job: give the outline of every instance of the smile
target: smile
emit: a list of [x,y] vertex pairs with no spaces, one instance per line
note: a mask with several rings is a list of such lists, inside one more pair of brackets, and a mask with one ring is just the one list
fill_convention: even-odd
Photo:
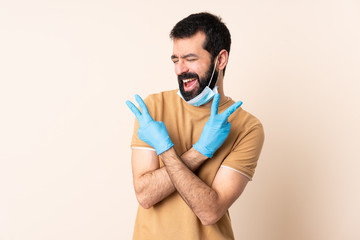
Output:
[[194,78],[191,78],[193,79],[184,79],[183,82],[184,83],[190,82],[198,79]]
[[190,79],[184,79],[183,82],[184,90],[186,91],[190,91],[194,89],[197,85],[197,78],[192,78]]

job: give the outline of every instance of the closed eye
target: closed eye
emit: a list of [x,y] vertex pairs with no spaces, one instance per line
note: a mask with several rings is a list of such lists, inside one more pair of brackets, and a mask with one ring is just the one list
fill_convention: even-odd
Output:
[[185,59],[186,61],[191,62],[195,61],[199,59],[197,55],[192,53],[188,53],[190,54],[187,54],[183,56],[180,57],[176,55],[172,55],[171,58],[171,60],[174,62],[172,63],[177,63],[179,60],[179,58]]
[[199,60],[196,58],[189,58],[185,60],[192,62],[193,61]]
[[177,63],[179,59],[177,58],[179,57],[173,55],[172,54],[171,59],[173,62],[173,63]]

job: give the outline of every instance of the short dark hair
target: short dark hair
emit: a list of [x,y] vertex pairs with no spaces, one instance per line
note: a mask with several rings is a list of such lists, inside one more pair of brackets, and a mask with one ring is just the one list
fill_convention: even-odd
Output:
[[213,60],[219,53],[223,49],[227,50],[228,53],[230,53],[231,40],[231,36],[229,31],[225,24],[223,23],[221,18],[210,13],[204,12],[192,14],[178,22],[173,28],[170,33],[170,38],[174,40],[175,39],[179,39],[191,37],[195,34],[200,31],[206,34],[206,39],[203,48],[208,51],[211,55]]

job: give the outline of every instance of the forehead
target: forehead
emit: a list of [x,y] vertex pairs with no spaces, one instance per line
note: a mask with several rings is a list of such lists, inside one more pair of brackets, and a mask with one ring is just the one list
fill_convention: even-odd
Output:
[[209,55],[210,57],[210,53],[203,48],[204,42],[205,44],[206,37],[205,33],[201,32],[198,32],[192,36],[188,38],[178,39],[174,39],[173,44],[173,55],[179,57],[186,55],[190,53],[195,54],[200,56],[203,55]]

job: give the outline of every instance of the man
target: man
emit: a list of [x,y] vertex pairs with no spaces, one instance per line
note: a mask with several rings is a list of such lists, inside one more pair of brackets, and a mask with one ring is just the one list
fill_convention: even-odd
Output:
[[224,94],[223,83],[224,74],[229,55],[231,41],[229,31],[220,18],[208,13],[200,13],[191,15],[177,23],[170,33],[173,43],[173,52],[172,56],[179,85],[179,90],[167,91],[151,95],[143,101],[137,94],[135,97],[140,106],[140,110],[127,100],[127,104],[137,118],[132,139],[132,164],[134,187],[139,204],[133,239],[180,240],[211,239],[234,239],[228,209],[240,195],[253,175],[262,146],[264,138],[263,128],[259,120],[241,108],[241,102],[235,102]]

